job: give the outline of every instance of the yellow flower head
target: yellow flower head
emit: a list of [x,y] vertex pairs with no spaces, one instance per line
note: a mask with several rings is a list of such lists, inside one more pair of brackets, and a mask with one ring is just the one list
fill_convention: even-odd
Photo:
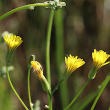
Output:
[[[93,62],[95,67],[98,69],[107,64],[110,63],[110,61],[108,62],[105,61],[110,57],[110,55],[109,54],[105,54],[107,53],[102,50],[98,51],[95,49],[94,48],[94,52],[92,54]],[[105,64],[105,62],[106,62],[106,63]]]
[[[106,52],[104,52],[103,50],[97,51],[95,48],[93,53],[92,53],[92,58],[93,58],[93,65],[89,73],[88,76],[89,79],[94,79],[97,73],[98,69],[100,69],[103,66],[107,64],[110,63],[110,61],[107,62],[106,61],[110,56],[109,54],[106,54]],[[106,63],[105,63],[106,62]]]
[[9,48],[9,50],[15,50],[23,41],[21,38],[21,37],[14,35],[9,35],[11,36],[6,35],[5,37],[4,35],[4,40],[7,45]]
[[77,57],[71,56],[71,54],[67,57],[65,57],[66,69],[67,67],[67,72],[72,72],[76,70],[78,68],[85,64],[85,60],[84,62],[83,59],[81,59],[76,56]]
[[43,76],[43,71],[42,67],[40,63],[36,61],[31,61],[31,65],[32,65],[34,71],[39,78],[40,80]]
[[13,56],[14,52],[16,49],[23,41],[21,38],[21,37],[14,35],[6,35],[5,37],[4,35],[4,40],[7,45],[8,48],[6,57],[6,61],[9,62],[11,61]]
[[48,92],[49,94],[51,89],[49,84],[47,80],[43,74],[43,70],[41,64],[39,62],[35,61],[32,61],[30,62],[32,66],[34,71],[38,77],[42,85],[44,91]]
[[66,69],[65,73],[64,73],[62,78],[65,79],[67,79],[73,71],[74,71],[78,68],[85,64],[85,60],[84,62],[83,59],[81,59],[76,56],[77,57],[71,56],[71,54],[67,57],[65,57]]

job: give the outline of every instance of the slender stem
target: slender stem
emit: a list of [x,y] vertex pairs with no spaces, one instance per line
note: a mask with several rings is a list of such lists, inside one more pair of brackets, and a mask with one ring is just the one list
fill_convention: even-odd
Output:
[[62,80],[64,79],[60,80],[58,84],[56,85],[51,94],[52,96],[53,94],[56,90],[57,90],[60,85],[64,80]]
[[50,42],[51,36],[52,24],[53,20],[54,10],[51,10],[49,22],[48,27],[47,33],[46,46],[46,67],[47,75],[47,79],[49,83],[50,84],[51,84],[50,71]]
[[109,109],[110,110],[110,106]]
[[[54,13],[54,10],[51,9],[51,11],[49,21],[47,33],[46,46],[46,67],[47,79],[50,85],[51,88],[51,82],[50,69],[50,43],[51,35],[52,25]],[[48,94],[48,100],[49,106],[49,110],[52,110],[52,102],[51,95]],[[51,91],[50,90],[50,92],[51,92]]]
[[49,110],[52,110],[52,95],[48,93],[48,98]]
[[106,86],[110,80],[110,73],[109,73],[106,78],[103,84],[103,86],[100,91],[95,100],[90,110],[93,110],[94,109],[96,104],[102,93]]
[[28,82],[28,92],[29,102],[31,110],[33,110],[33,108],[31,100],[30,87],[30,67],[28,70],[28,77],[27,82],[28,80],[27,84]]
[[[46,67],[47,79],[50,85],[51,88],[51,82],[50,69],[50,42],[51,36],[52,24],[53,20],[54,10],[51,10],[49,22],[48,26],[47,35],[46,48]],[[49,110],[52,110],[52,98],[50,94],[48,94],[48,100],[49,106]],[[51,91],[50,90],[50,92],[51,92]]]
[[[55,14],[55,18],[54,16],[55,20],[54,19],[55,23],[55,27],[56,33],[55,31],[56,37],[56,56],[57,60],[56,60],[58,72],[59,82],[61,78],[63,73],[62,68],[61,69],[63,62],[64,64],[64,31],[63,26],[64,28],[63,23],[63,9],[60,9],[56,11]],[[67,105],[69,104],[68,90],[67,81],[66,79],[61,85],[59,88],[60,90],[60,96],[62,107],[63,108]],[[61,1],[63,0],[59,0]]]
[[[87,106],[87,104],[88,106],[90,102],[96,97],[99,92],[100,89],[99,89],[96,91],[92,92],[86,96],[85,95],[84,99],[80,100],[77,106],[78,106],[78,110],[84,110]],[[74,110],[74,109],[73,108],[73,110]]]
[[64,110],[67,110],[74,102],[84,89],[90,81],[92,79],[88,79],[84,86],[82,88],[79,92],[71,102]]
[[11,87],[17,97],[22,104],[26,110],[29,110],[20,97],[14,88],[9,75],[8,68],[8,63],[6,64],[7,76],[8,80]]
[[10,15],[15,12],[19,11],[23,9],[29,9],[32,5],[34,7],[35,6],[41,6],[48,7],[49,5],[50,4],[40,3],[34,3],[36,4],[32,4],[21,6],[10,11],[6,13],[0,17],[0,21],[6,17]]

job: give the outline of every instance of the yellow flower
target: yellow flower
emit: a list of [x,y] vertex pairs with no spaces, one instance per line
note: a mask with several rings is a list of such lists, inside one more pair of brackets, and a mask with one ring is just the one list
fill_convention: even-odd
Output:
[[42,67],[40,63],[36,61],[31,61],[31,65],[32,65],[34,71],[40,80],[43,76],[43,71]]
[[30,62],[32,66],[34,71],[38,77],[42,85],[44,91],[48,92],[49,94],[51,89],[49,84],[47,80],[43,74],[43,70],[41,64],[39,62],[35,61],[32,61]]
[[[110,55],[109,54],[105,54],[107,53],[102,50],[98,51],[95,49],[94,48],[94,52],[92,54],[93,62],[95,67],[98,69],[107,64],[110,63],[110,61],[108,62],[105,61],[110,57]],[[105,64],[105,62],[106,62],[106,63]]]
[[14,52],[16,49],[23,41],[21,38],[21,37],[14,35],[6,35],[5,37],[4,35],[4,40],[7,45],[8,48],[6,57],[6,61],[9,62],[11,61],[13,56]]
[[[94,79],[96,75],[96,73],[97,73],[98,69],[100,69],[101,67],[110,63],[110,61],[106,62],[107,59],[108,59],[110,56],[109,54],[106,54],[106,52],[104,52],[103,50],[97,51],[95,48],[93,53],[92,53],[92,58],[93,58],[93,65],[89,73],[88,76],[89,79]],[[106,62],[106,63],[105,63]]]
[[4,35],[4,40],[7,45],[9,48],[9,50],[15,50],[23,41],[20,36],[13,35],[15,36],[11,35],[10,34],[10,38],[7,34],[5,37]]
[[76,56],[77,57],[71,56],[71,54],[67,57],[65,57],[65,61],[67,69],[67,72],[71,72],[70,71],[72,72],[78,68],[85,64],[85,60],[84,62],[83,59],[81,59]]
[[71,56],[71,54],[67,57],[65,57],[66,68],[66,72],[64,74],[63,78],[66,78],[67,79],[71,73],[77,69],[78,68],[85,64],[85,60],[84,62],[83,59],[78,58],[78,56],[74,57],[75,56]]

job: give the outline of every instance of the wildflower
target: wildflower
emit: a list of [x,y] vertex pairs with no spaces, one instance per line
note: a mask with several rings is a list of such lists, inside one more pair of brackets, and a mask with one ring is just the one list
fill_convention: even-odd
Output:
[[9,62],[11,61],[13,56],[14,52],[16,49],[23,41],[21,38],[21,37],[14,35],[9,35],[11,36],[6,35],[5,37],[4,35],[4,40],[7,45],[8,48],[6,57],[6,61]]
[[66,69],[66,70],[63,76],[64,80],[66,77],[66,80],[73,71],[74,71],[78,68],[85,64],[85,60],[84,62],[83,59],[78,58],[78,56],[74,57],[75,56],[71,56],[71,54],[67,57],[65,57]]
[[110,62],[110,61],[106,62],[106,61],[110,56],[109,54],[105,54],[107,53],[102,50],[98,51],[95,49],[94,48],[94,52],[92,54],[93,61],[93,65],[91,71],[90,71],[88,76],[90,79],[94,79],[98,70],[99,69],[103,66],[109,64]]
[[40,80],[41,78],[42,80],[43,75],[43,71],[42,67],[40,63],[36,61],[31,61],[31,65],[32,65],[34,71]]
[[41,64],[39,62],[35,61],[31,61],[31,65],[32,65],[34,71],[38,77],[42,85],[44,91],[51,93],[50,92],[50,86],[47,80],[43,74],[43,70]]
[[[93,62],[95,67],[98,69],[107,64],[110,63],[110,61],[108,62],[105,61],[110,57],[110,55],[109,54],[105,54],[107,53],[102,50],[98,51],[100,52],[96,51],[96,49],[94,49],[94,52],[92,54]],[[105,64],[105,62],[106,62],[106,63]]]

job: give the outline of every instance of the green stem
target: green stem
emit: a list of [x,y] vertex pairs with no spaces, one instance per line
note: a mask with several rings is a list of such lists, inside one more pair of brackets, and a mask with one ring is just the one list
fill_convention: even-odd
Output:
[[[50,69],[50,43],[51,35],[52,25],[54,13],[54,10],[51,9],[51,11],[49,21],[47,33],[46,46],[46,67],[47,79],[50,85],[51,88],[51,82]],[[52,102],[51,95],[48,94],[48,100],[49,106],[49,110],[52,110]],[[51,91],[50,90],[50,92],[51,92]]]
[[94,109],[97,102],[103,91],[110,80],[110,73],[109,73],[106,78],[103,84],[103,86],[100,91],[95,100],[90,110],[93,110]]
[[110,110],[110,106],[109,109]]
[[[50,13],[50,19],[49,19],[48,30],[47,30],[47,39],[46,39],[46,72],[47,72],[47,79],[50,85],[51,84],[51,78],[50,78],[50,39],[51,39],[51,30],[52,30],[53,15],[54,15],[54,10],[51,10],[51,13]],[[51,86],[51,85],[50,86]]]
[[27,84],[28,82],[28,92],[29,102],[31,110],[33,110],[32,102],[31,101],[30,88],[30,67],[28,70],[28,77],[27,82],[28,80]]
[[48,92],[48,98],[49,110],[52,110],[52,94],[51,96]]
[[[57,60],[56,60],[58,72],[59,82],[61,78],[63,73],[62,68],[62,66],[64,62],[64,33],[63,26],[64,28],[63,23],[63,9],[60,9],[56,11],[55,14],[55,18],[54,16],[55,20],[54,19],[55,23],[55,27],[56,33],[55,31],[56,37],[56,56]],[[68,91],[67,80],[65,80],[61,85],[59,88],[60,90],[60,96],[62,107],[63,108],[67,105],[69,104]],[[61,1],[63,0],[59,0]]]
[[8,68],[8,63],[6,64],[7,76],[8,80],[11,87],[17,97],[22,104],[26,110],[29,110],[24,103],[14,88],[9,75]]
[[78,108],[78,110],[84,110],[87,106],[87,104],[88,106],[90,102],[95,98],[99,91],[99,89],[96,91],[92,92],[86,96],[85,95],[84,99],[80,100],[77,106]]
[[98,88],[98,90],[90,93],[77,103],[72,107],[72,110],[76,109],[80,110],[84,110],[87,106],[98,94],[102,88],[104,84],[104,81],[103,81],[100,86],[100,88]]
[[48,7],[49,5],[50,4],[40,3],[34,3],[36,4],[31,4],[22,6],[14,9],[6,13],[0,17],[0,21],[6,17],[10,15],[15,12],[19,11],[23,9],[29,9],[32,5],[33,7],[37,6],[41,6]]
[[60,80],[58,84],[56,85],[51,94],[52,96],[53,94],[56,90],[57,90],[60,85],[64,80],[62,80],[64,79]]
[[64,110],[67,110],[74,102],[84,89],[90,81],[92,79],[88,79],[84,86],[82,88],[79,92],[71,102]]

